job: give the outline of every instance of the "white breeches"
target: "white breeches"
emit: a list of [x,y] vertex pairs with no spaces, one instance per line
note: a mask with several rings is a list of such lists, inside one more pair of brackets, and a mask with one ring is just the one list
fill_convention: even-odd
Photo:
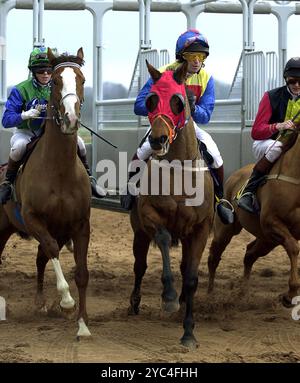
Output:
[[279,156],[281,155],[283,143],[282,142],[273,140],[274,139],[268,139],[264,140],[255,140],[253,143],[252,150],[253,148],[253,153],[256,159],[259,160],[265,155],[266,159],[272,163],[276,161]]
[[[199,140],[205,144],[209,153],[210,153],[214,160],[213,164],[211,166],[214,168],[218,168],[222,166],[223,164],[223,160],[216,144],[209,133],[208,133],[202,129],[194,122],[194,126],[196,135],[198,140]],[[139,160],[144,160],[148,159],[151,155],[152,153],[152,149],[149,142],[148,137],[143,144],[142,146],[137,149],[137,156]]]
[[[13,135],[10,140],[11,146],[10,157],[13,161],[17,161],[21,160],[26,151],[27,146],[33,137],[38,136],[40,136],[42,131],[36,131],[34,134],[31,130],[27,129],[16,129],[15,133]],[[80,152],[80,153],[83,157],[86,153],[86,148],[84,142],[81,137],[77,136],[78,138],[78,145]]]

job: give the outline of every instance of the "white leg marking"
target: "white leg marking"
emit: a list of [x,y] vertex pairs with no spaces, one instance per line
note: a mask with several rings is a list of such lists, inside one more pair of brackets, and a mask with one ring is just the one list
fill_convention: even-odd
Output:
[[79,328],[77,335],[78,337],[81,336],[91,336],[91,334],[82,317],[78,320]]
[[51,259],[51,260],[53,264],[57,280],[57,289],[60,294],[61,292],[62,299],[60,303],[61,308],[69,309],[73,308],[75,306],[75,302],[73,298],[71,296],[69,290],[69,286],[64,277],[59,260],[56,258]]

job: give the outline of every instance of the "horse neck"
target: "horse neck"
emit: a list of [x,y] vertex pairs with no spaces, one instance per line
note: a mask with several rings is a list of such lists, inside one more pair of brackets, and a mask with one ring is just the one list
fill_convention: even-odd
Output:
[[[276,164],[277,166],[273,168],[279,168],[275,170],[280,170],[280,174],[286,175],[291,177],[300,178],[300,139],[299,134],[294,145],[285,153],[283,158],[278,160]],[[281,160],[282,164],[280,165]]]
[[178,133],[177,137],[174,142],[170,146],[170,148],[167,156],[169,161],[176,159],[181,161],[188,160],[195,160],[198,156],[198,146],[194,126],[193,121],[194,120],[190,119],[186,126],[181,129]]
[[62,133],[59,127],[54,120],[47,120],[44,133],[40,143],[40,147],[44,161],[51,166],[56,166],[57,163],[60,169],[66,166],[69,170],[73,166],[75,166],[77,154],[77,134],[67,135]]

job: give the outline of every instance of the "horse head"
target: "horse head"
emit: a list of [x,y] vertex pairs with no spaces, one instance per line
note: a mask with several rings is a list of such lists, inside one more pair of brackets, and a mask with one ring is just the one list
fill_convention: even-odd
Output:
[[187,121],[186,114],[186,109],[187,105],[186,100],[185,80],[187,72],[187,63],[185,62],[174,71],[166,71],[162,73],[155,69],[146,59],[146,63],[149,72],[153,80],[153,84],[146,99],[146,106],[148,110],[148,116],[151,126],[151,133],[149,137],[149,141],[152,149],[157,156],[163,156],[167,154],[172,143],[176,138],[178,130],[184,127]]
[[84,96],[84,85],[85,79],[81,71],[81,67],[84,62],[83,57],[84,57],[82,48],[78,49],[76,56],[66,54],[56,57],[49,47],[48,50],[48,57],[53,70],[51,88],[51,106],[54,112],[54,117],[57,123],[60,127],[63,134],[72,134],[78,131],[80,119],[80,111]]

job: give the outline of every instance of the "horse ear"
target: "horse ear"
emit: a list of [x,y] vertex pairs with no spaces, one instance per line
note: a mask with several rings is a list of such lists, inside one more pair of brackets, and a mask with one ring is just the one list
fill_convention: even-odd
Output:
[[187,71],[188,65],[187,61],[184,61],[175,71],[173,77],[175,81],[179,84],[185,83],[184,82],[186,78]]
[[48,47],[47,51],[47,55],[50,63],[51,65],[52,63],[56,57],[55,56],[52,51],[50,47]]
[[84,56],[83,49],[82,47],[78,49],[77,53],[77,57],[78,57],[83,60]]
[[149,73],[153,80],[155,82],[159,80],[162,74],[147,61],[147,60],[146,58],[146,63]]

